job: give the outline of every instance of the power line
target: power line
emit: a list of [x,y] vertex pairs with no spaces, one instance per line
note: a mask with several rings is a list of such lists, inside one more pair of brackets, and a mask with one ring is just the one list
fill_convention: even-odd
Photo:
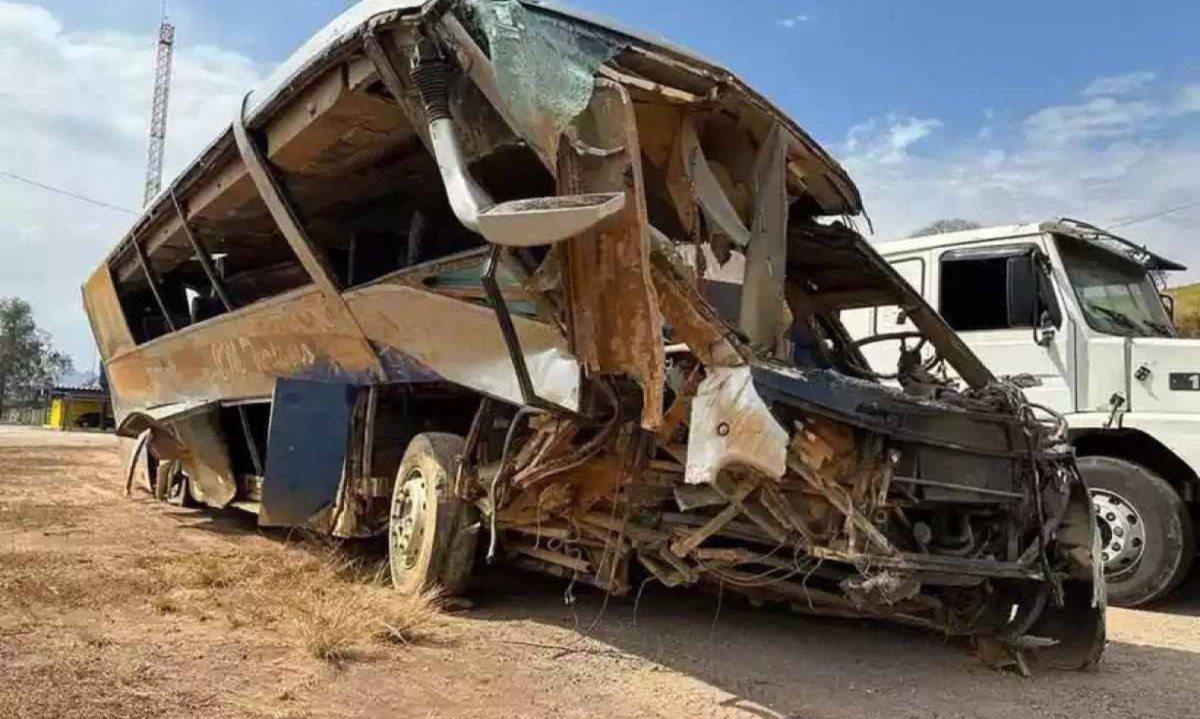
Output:
[[137,212],[128,208],[121,207],[98,200],[58,187],[44,183],[10,172],[0,170],[0,177],[4,177],[35,187],[107,209],[130,214],[137,215]]
[[1200,205],[1200,200],[1196,200],[1185,204],[1169,208],[1144,216],[1112,224],[1106,229],[1110,230],[1144,222]]

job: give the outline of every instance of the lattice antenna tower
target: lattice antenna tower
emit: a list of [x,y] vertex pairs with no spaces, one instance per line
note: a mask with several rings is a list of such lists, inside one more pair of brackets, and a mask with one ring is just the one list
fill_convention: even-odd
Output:
[[166,5],[164,1],[162,12],[162,21],[159,31],[151,120],[149,132],[148,152],[143,205],[149,204],[160,192],[162,180],[164,155],[166,139],[175,28],[168,18]]

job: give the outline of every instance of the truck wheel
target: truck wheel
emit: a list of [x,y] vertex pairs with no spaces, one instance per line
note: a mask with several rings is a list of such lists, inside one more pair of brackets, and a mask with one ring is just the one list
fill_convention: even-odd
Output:
[[393,584],[399,591],[410,594],[437,587],[450,595],[459,594],[466,588],[473,564],[477,537],[477,509],[453,495],[454,474],[465,442],[460,436],[438,433],[425,433],[415,436],[408,446],[397,473],[389,519],[389,562]]
[[1191,566],[1194,550],[1194,537],[1191,519],[1181,498],[1163,478],[1142,466],[1121,459],[1099,456],[1089,456],[1078,459],[1078,467],[1091,492],[1102,544],[1101,557],[1104,567],[1110,604],[1121,606],[1138,606],[1162,597],[1182,581]]

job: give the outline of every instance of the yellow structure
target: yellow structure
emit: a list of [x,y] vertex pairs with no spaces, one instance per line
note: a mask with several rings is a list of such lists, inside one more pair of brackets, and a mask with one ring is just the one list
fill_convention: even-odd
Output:
[[68,431],[86,428],[104,428],[111,425],[112,413],[107,393],[101,390],[77,388],[53,388],[48,395],[47,428]]

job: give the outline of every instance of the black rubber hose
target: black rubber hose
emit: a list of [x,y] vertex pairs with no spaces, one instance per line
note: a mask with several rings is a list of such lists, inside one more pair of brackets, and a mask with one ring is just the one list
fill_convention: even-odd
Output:
[[449,64],[442,60],[422,60],[411,70],[411,76],[419,91],[422,99],[426,122],[431,123],[437,120],[450,118],[448,95]]

